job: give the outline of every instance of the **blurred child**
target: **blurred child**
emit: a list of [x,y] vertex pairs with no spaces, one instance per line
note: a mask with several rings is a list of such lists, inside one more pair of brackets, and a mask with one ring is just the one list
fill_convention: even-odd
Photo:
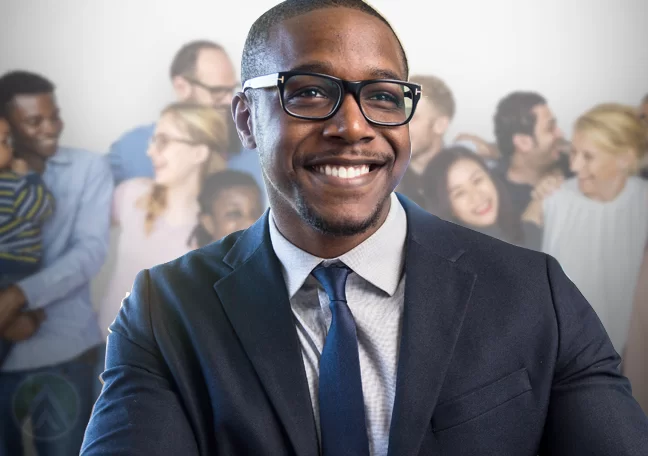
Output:
[[[9,123],[0,116],[0,290],[36,272],[40,265],[42,249],[41,242],[41,226],[51,216],[54,206],[53,196],[46,188],[38,174],[29,172],[26,162],[14,158],[12,148]],[[35,332],[43,317],[43,311],[39,310],[34,312],[22,312],[6,327],[0,329],[0,366],[8,354],[11,342],[28,338]]]
[[263,213],[261,190],[252,176],[242,172],[231,170],[226,170],[211,175],[205,180],[198,200],[200,208],[199,222],[194,231],[193,236],[198,247],[202,247],[220,239],[234,232],[246,229],[254,223]]

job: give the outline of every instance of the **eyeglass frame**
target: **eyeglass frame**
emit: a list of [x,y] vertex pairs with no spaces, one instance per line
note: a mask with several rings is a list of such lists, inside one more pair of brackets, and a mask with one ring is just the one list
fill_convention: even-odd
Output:
[[[422,85],[400,80],[383,78],[358,81],[349,81],[326,74],[300,71],[284,71],[256,77],[245,81],[241,90],[270,88],[277,87],[279,91],[281,105],[286,114],[299,119],[317,121],[327,120],[336,115],[343,103],[346,94],[352,94],[361,112],[366,120],[373,125],[393,127],[400,126],[407,124],[411,121],[419,101],[422,95]],[[285,83],[291,76],[313,76],[322,77],[333,81],[341,88],[340,95],[336,104],[328,115],[321,117],[315,117],[303,116],[289,112],[284,103],[284,95]],[[412,109],[407,119],[401,123],[378,122],[368,118],[362,107],[359,96],[363,87],[373,83],[395,83],[403,85],[409,88],[413,92],[412,101]]]
[[185,75],[181,77],[191,84],[199,87],[209,92],[212,96],[216,96],[219,94],[216,92],[220,92],[224,93],[221,96],[225,95],[227,92],[235,93],[239,86],[238,82],[230,86],[221,85],[213,86],[208,85],[202,82],[197,79],[190,76]]
[[[202,142],[195,141],[188,139],[173,137],[165,135],[154,134],[150,137],[148,142],[149,146],[154,145],[161,152],[167,148],[171,143],[178,143],[193,146],[199,146],[204,144]],[[159,147],[157,143],[158,138],[164,138],[165,142],[163,146]]]

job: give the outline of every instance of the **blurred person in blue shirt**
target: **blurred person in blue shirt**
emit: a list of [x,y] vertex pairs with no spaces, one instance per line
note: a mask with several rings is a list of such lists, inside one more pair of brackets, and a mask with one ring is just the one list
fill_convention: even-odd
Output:
[[[56,210],[42,231],[43,251],[41,269],[33,274],[0,291],[0,327],[3,337],[15,343],[0,369],[0,455],[23,455],[24,423],[29,418],[32,424],[30,435],[40,456],[78,454],[93,404],[93,380],[97,345],[101,344],[101,335],[90,297],[90,281],[99,271],[106,257],[109,241],[109,219],[113,188],[113,180],[107,160],[102,155],[59,146],[59,140],[63,127],[54,93],[55,87],[49,80],[32,73],[17,70],[0,77],[0,104],[10,125],[16,157],[25,160],[30,170],[39,174],[56,201]],[[24,313],[41,310],[45,318],[37,325],[14,325]]]
[[[230,132],[230,152],[228,168],[250,173],[254,176],[261,188],[265,190],[258,157],[255,151],[244,149],[241,144],[230,113],[230,104],[234,93],[239,84],[237,80],[233,64],[222,46],[211,41],[199,40],[185,44],[175,55],[170,68],[170,76],[174,92],[178,101],[186,101],[212,106],[226,110]],[[153,167],[150,159],[146,154],[147,148],[155,129],[155,123],[141,126],[127,132],[111,145],[109,155],[115,186],[125,180],[137,177],[153,177]]]

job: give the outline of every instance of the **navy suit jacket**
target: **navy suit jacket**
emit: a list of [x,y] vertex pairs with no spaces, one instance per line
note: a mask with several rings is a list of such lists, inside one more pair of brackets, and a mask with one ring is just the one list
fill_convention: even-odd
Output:
[[[438,219],[399,195],[408,217],[405,302],[389,449],[389,456],[442,455],[616,455],[645,455],[648,450],[648,419],[632,397],[629,382],[619,372],[620,360],[593,309],[563,272],[556,260],[546,255],[517,247]],[[110,331],[103,391],[95,406],[82,449],[82,455],[318,455],[318,443],[306,376],[285,283],[270,241],[267,213],[252,227],[166,264],[141,272]]]

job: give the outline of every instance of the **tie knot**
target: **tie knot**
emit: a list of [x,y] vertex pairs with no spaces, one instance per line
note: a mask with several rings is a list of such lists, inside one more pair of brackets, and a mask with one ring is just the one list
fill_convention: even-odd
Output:
[[330,301],[346,301],[345,288],[347,278],[351,271],[350,268],[342,263],[336,263],[329,266],[318,265],[313,271],[312,274],[321,284],[329,297]]

